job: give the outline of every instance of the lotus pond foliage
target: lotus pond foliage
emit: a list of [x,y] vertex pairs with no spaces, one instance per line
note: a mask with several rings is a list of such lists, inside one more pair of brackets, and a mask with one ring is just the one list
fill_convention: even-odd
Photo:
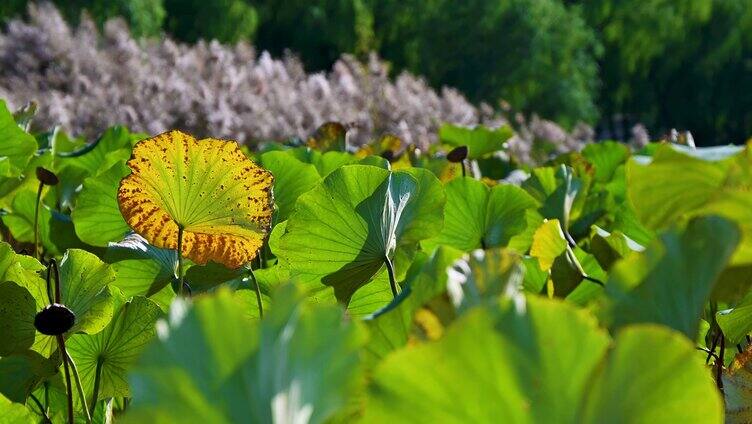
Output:
[[583,150],[553,156],[536,168],[516,161],[506,143],[515,133],[509,128],[442,126],[438,142],[423,150],[387,133],[358,148],[347,143],[348,124],[325,123],[306,140],[268,141],[251,150],[230,140],[196,139],[180,130],[152,136],[113,126],[94,141],[71,137],[57,128],[29,134],[30,110],[12,112],[0,101],[0,423],[211,422],[441,422],[598,423],[614,421],[704,423],[751,422],[752,312],[752,145],[700,148],[659,141],[637,151],[617,142],[590,143]]

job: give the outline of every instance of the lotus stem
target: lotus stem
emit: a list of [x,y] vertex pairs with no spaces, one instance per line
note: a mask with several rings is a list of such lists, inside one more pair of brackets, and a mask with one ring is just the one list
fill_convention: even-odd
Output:
[[92,399],[89,408],[89,415],[94,416],[95,411],[98,398],[99,388],[100,388],[103,359],[100,357],[98,357],[95,373],[95,378],[94,382]]
[[725,351],[725,337],[721,332],[720,339],[720,348],[718,356],[718,360],[716,362],[716,383],[719,390],[722,394],[724,389],[722,380],[724,363]]
[[708,350],[708,355],[706,358],[706,362],[705,360],[706,365],[709,364],[711,357],[715,357],[717,361],[717,355],[715,355],[715,350],[719,341],[720,333],[714,336],[712,340],[711,346]]
[[42,259],[39,256],[40,252],[39,245],[38,225],[39,217],[39,212],[41,201],[41,197],[44,185],[44,183],[40,181],[38,188],[36,199],[34,218],[33,228],[34,246],[34,257],[38,259]]
[[[53,303],[53,295],[54,297],[54,303],[61,303],[60,283],[59,270],[55,259],[51,258],[48,265],[47,270],[47,292],[49,303]],[[55,283],[55,288],[54,293],[51,286],[51,274],[54,269]]]
[[74,423],[73,414],[73,401],[72,386],[70,377],[70,373],[68,365],[63,335],[62,334],[57,336],[56,335],[60,355],[63,363],[65,375],[66,387],[67,402],[68,422],[72,424]]
[[178,269],[178,284],[179,282],[178,294],[181,298],[183,295],[184,278],[183,271],[182,245],[183,231],[184,229],[182,225],[179,225],[178,228],[177,255]]
[[63,351],[66,356],[71,368],[76,384],[78,394],[85,416],[86,422],[90,424],[92,422],[90,414],[88,407],[86,398],[77,368],[75,363],[73,359],[67,352],[67,351],[63,345]]
[[45,415],[47,415],[49,410],[49,381],[45,381],[44,384],[44,397]]
[[[86,422],[91,424],[91,419],[81,381],[75,363],[68,353],[65,345],[64,334],[56,335],[59,350],[65,370],[67,394],[69,422],[73,424],[72,386],[70,376],[70,369],[72,369],[74,377],[76,381],[77,389],[83,408],[85,414]],[[50,260],[47,271],[47,283],[48,297],[50,297],[50,278],[51,270],[54,270],[55,282],[55,303],[62,303],[61,295],[59,269],[54,258]]]
[[263,308],[260,287],[254,273],[252,268],[249,268],[250,277],[253,282],[254,289],[256,294],[258,308],[259,314],[259,318],[262,319],[263,317]]
[[387,254],[384,258],[387,269],[391,290],[394,297],[396,298],[398,294],[398,289],[395,277],[393,266],[391,261]]
[[40,414],[42,415],[44,424],[48,424],[52,422],[48,415],[46,411],[46,409],[39,400],[34,394],[30,394],[29,396],[34,402],[40,410]]

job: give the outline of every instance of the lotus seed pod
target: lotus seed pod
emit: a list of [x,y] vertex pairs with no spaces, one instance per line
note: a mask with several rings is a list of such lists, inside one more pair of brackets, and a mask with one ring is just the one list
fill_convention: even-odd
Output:
[[390,162],[392,162],[394,161],[396,157],[395,153],[391,150],[386,150],[382,152],[380,156]]
[[36,175],[37,179],[45,185],[51,186],[55,186],[59,183],[59,179],[53,172],[46,169],[42,167],[36,167]]
[[71,329],[75,323],[75,314],[68,308],[64,305],[55,303],[47,306],[42,310],[36,314],[34,322],[35,328],[41,333],[47,335],[60,335]]
[[459,163],[466,159],[468,154],[468,150],[467,146],[459,146],[450,151],[447,155],[447,160],[454,163]]

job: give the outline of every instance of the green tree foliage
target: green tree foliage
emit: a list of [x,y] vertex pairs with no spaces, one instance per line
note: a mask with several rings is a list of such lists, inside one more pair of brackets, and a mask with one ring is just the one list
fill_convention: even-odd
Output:
[[134,35],[145,36],[152,36],[160,33],[165,17],[165,11],[162,0],[55,0],[54,2],[68,20],[77,22],[83,10],[87,11],[97,24],[101,25],[110,18],[121,16],[128,22]]
[[[67,20],[75,24],[79,22],[83,10],[100,26],[110,18],[121,17],[127,21],[133,34],[137,36],[152,36],[160,34],[165,18],[165,12],[163,0],[52,0]],[[8,20],[13,17],[21,15],[27,10],[28,0],[5,0],[0,3],[0,22]]]
[[373,16],[367,0],[291,0],[282,2],[273,0],[251,1],[259,9],[261,20],[256,43],[259,47],[278,55],[288,49],[301,55],[308,68],[315,70],[328,69],[339,57],[342,52],[350,52],[362,56],[374,49]]
[[27,0],[7,0],[0,3],[0,22],[4,21],[10,18],[23,12],[26,6]]
[[425,75],[434,86],[449,85],[460,88],[472,99],[494,102],[505,98],[517,111],[534,112],[570,125],[578,120],[592,121],[597,115],[594,96],[598,87],[598,73],[595,56],[599,49],[597,40],[576,11],[570,10],[558,1],[519,0],[499,1],[473,0],[462,2],[436,0],[428,1],[374,1],[376,33],[379,37],[381,54],[398,66]]
[[258,15],[256,9],[245,0],[165,0],[165,8],[169,14],[164,27],[177,38],[184,41],[194,42],[200,39],[215,39],[221,42],[234,43],[243,40],[249,40],[254,36],[258,23]]
[[752,116],[749,112],[752,101],[746,94],[752,85],[747,58],[752,54],[752,2],[748,0],[661,0],[641,1],[584,0],[573,2],[581,9],[589,24],[597,30],[606,50],[600,62],[602,87],[598,102],[604,116],[623,114],[634,120],[645,122],[656,132],[674,127],[690,129],[700,144],[741,142],[752,134]]

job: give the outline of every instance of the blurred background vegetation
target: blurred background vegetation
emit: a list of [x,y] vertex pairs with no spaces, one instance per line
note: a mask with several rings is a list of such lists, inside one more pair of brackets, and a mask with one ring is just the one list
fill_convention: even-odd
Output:
[[[69,21],[76,23],[85,9],[98,24],[116,15],[125,18],[136,36],[159,37],[163,32],[187,43],[206,38],[232,43],[245,40],[278,56],[288,50],[300,56],[309,71],[328,69],[342,52],[364,57],[372,50],[391,63],[394,74],[404,69],[423,76],[435,87],[450,85],[462,90],[471,100],[488,102],[526,113],[535,113],[569,127],[580,121],[595,125],[601,137],[625,138],[632,124],[642,122],[656,135],[673,128],[691,130],[698,144],[741,143],[752,134],[752,0],[462,0],[192,0],[54,0]],[[0,3],[0,19],[5,21],[25,13],[28,0],[5,0]]]

